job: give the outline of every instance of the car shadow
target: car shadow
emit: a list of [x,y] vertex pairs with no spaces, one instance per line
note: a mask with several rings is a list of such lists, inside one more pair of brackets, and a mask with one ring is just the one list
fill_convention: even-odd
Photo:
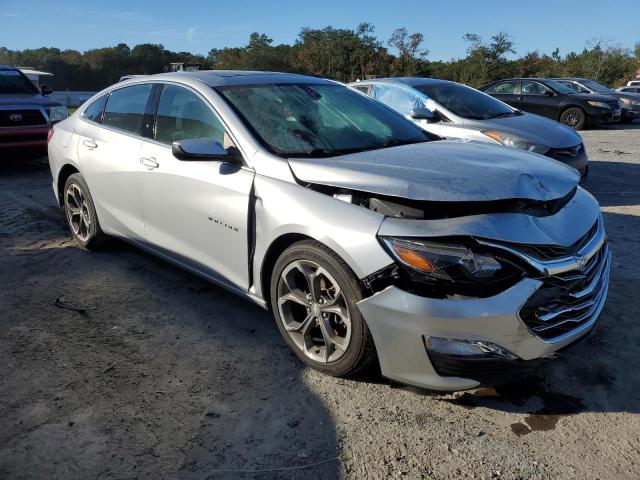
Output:
[[[281,479],[334,479],[340,477],[339,445],[332,415],[322,398],[310,389],[306,371],[282,339],[269,312],[164,261],[117,240],[100,252],[89,252],[70,244],[63,213],[53,208],[53,195],[42,209],[25,208],[8,196],[0,198],[15,210],[0,218],[0,263],[3,288],[1,293],[0,360],[7,367],[0,372],[0,395],[3,399],[0,432],[0,476],[8,478],[124,478],[235,479],[240,478]],[[1,167],[0,183],[9,185],[21,180],[15,194],[40,201],[50,194],[46,163],[14,163]]]

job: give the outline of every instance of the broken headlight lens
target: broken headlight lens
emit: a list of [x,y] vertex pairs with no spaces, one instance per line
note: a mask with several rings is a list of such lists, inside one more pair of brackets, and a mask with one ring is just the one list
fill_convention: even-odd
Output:
[[490,255],[475,253],[465,246],[434,243],[423,241],[392,238],[383,238],[384,243],[396,259],[404,265],[414,270],[432,277],[447,280],[454,280],[461,274],[468,278],[481,280],[495,278],[503,268],[500,262]]

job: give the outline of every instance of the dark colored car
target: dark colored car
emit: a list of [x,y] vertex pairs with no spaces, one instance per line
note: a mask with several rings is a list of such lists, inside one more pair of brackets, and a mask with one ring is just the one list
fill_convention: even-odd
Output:
[[579,130],[587,126],[620,121],[621,109],[618,100],[608,95],[581,94],[554,80],[539,78],[515,78],[495,81],[480,87],[480,90],[495,97],[516,108],[524,111],[548,117],[558,121],[575,129]]
[[631,93],[635,93],[640,94],[640,86],[625,86],[623,87],[619,87],[615,90],[618,92]]
[[53,90],[44,84],[39,90],[20,70],[14,67],[0,65],[0,157],[7,158],[7,152],[16,153],[33,157],[47,155],[47,134],[53,124],[68,117],[68,109],[60,103],[45,97]]
[[617,91],[591,80],[580,78],[573,77],[569,78],[555,78],[555,80],[579,93],[592,94],[604,94],[618,99],[621,106],[621,123],[629,123],[636,119],[640,118],[640,94],[631,92]]

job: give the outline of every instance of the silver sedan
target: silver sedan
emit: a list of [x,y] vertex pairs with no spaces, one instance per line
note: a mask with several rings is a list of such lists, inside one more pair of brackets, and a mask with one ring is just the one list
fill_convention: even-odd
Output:
[[163,74],[127,80],[98,93],[68,119],[56,125],[49,137],[49,157],[55,197],[63,208],[75,241],[87,249],[107,248],[110,236],[124,239],[272,310],[284,340],[305,364],[333,376],[350,375],[377,361],[384,376],[404,383],[440,390],[466,389],[502,381],[526,371],[593,330],[607,295],[610,256],[598,203],[578,185],[579,174],[561,163],[528,152],[486,144],[437,141],[400,114],[336,82],[295,75],[254,72],[199,71]]
[[588,173],[588,157],[580,136],[573,129],[554,120],[518,110],[480,91],[452,81],[417,77],[399,77],[355,82],[350,85],[411,119],[426,131],[447,139],[457,139],[486,142],[526,150],[558,160],[578,170],[585,179]]

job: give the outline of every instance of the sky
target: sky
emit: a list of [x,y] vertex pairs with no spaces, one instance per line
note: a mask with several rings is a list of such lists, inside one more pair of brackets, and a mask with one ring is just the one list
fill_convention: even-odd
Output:
[[14,50],[46,46],[85,51],[89,49],[115,45],[123,42],[131,46],[140,43],[160,43],[170,50],[206,54],[212,48],[246,45],[250,32],[266,33],[275,43],[294,43],[301,27],[322,28],[329,25],[339,28],[354,28],[364,20],[374,25],[378,38],[385,43],[394,29],[403,26],[410,32],[422,32],[430,60],[446,60],[465,56],[466,44],[461,37],[466,33],[477,33],[487,40],[499,30],[511,33],[518,55],[534,50],[547,54],[559,46],[561,54],[581,50],[589,40],[599,38],[631,49],[640,39],[640,10],[637,0],[536,0],[532,1],[476,0],[366,1],[344,0],[251,1],[233,0],[108,0],[104,1],[78,0],[0,0],[0,45]]

